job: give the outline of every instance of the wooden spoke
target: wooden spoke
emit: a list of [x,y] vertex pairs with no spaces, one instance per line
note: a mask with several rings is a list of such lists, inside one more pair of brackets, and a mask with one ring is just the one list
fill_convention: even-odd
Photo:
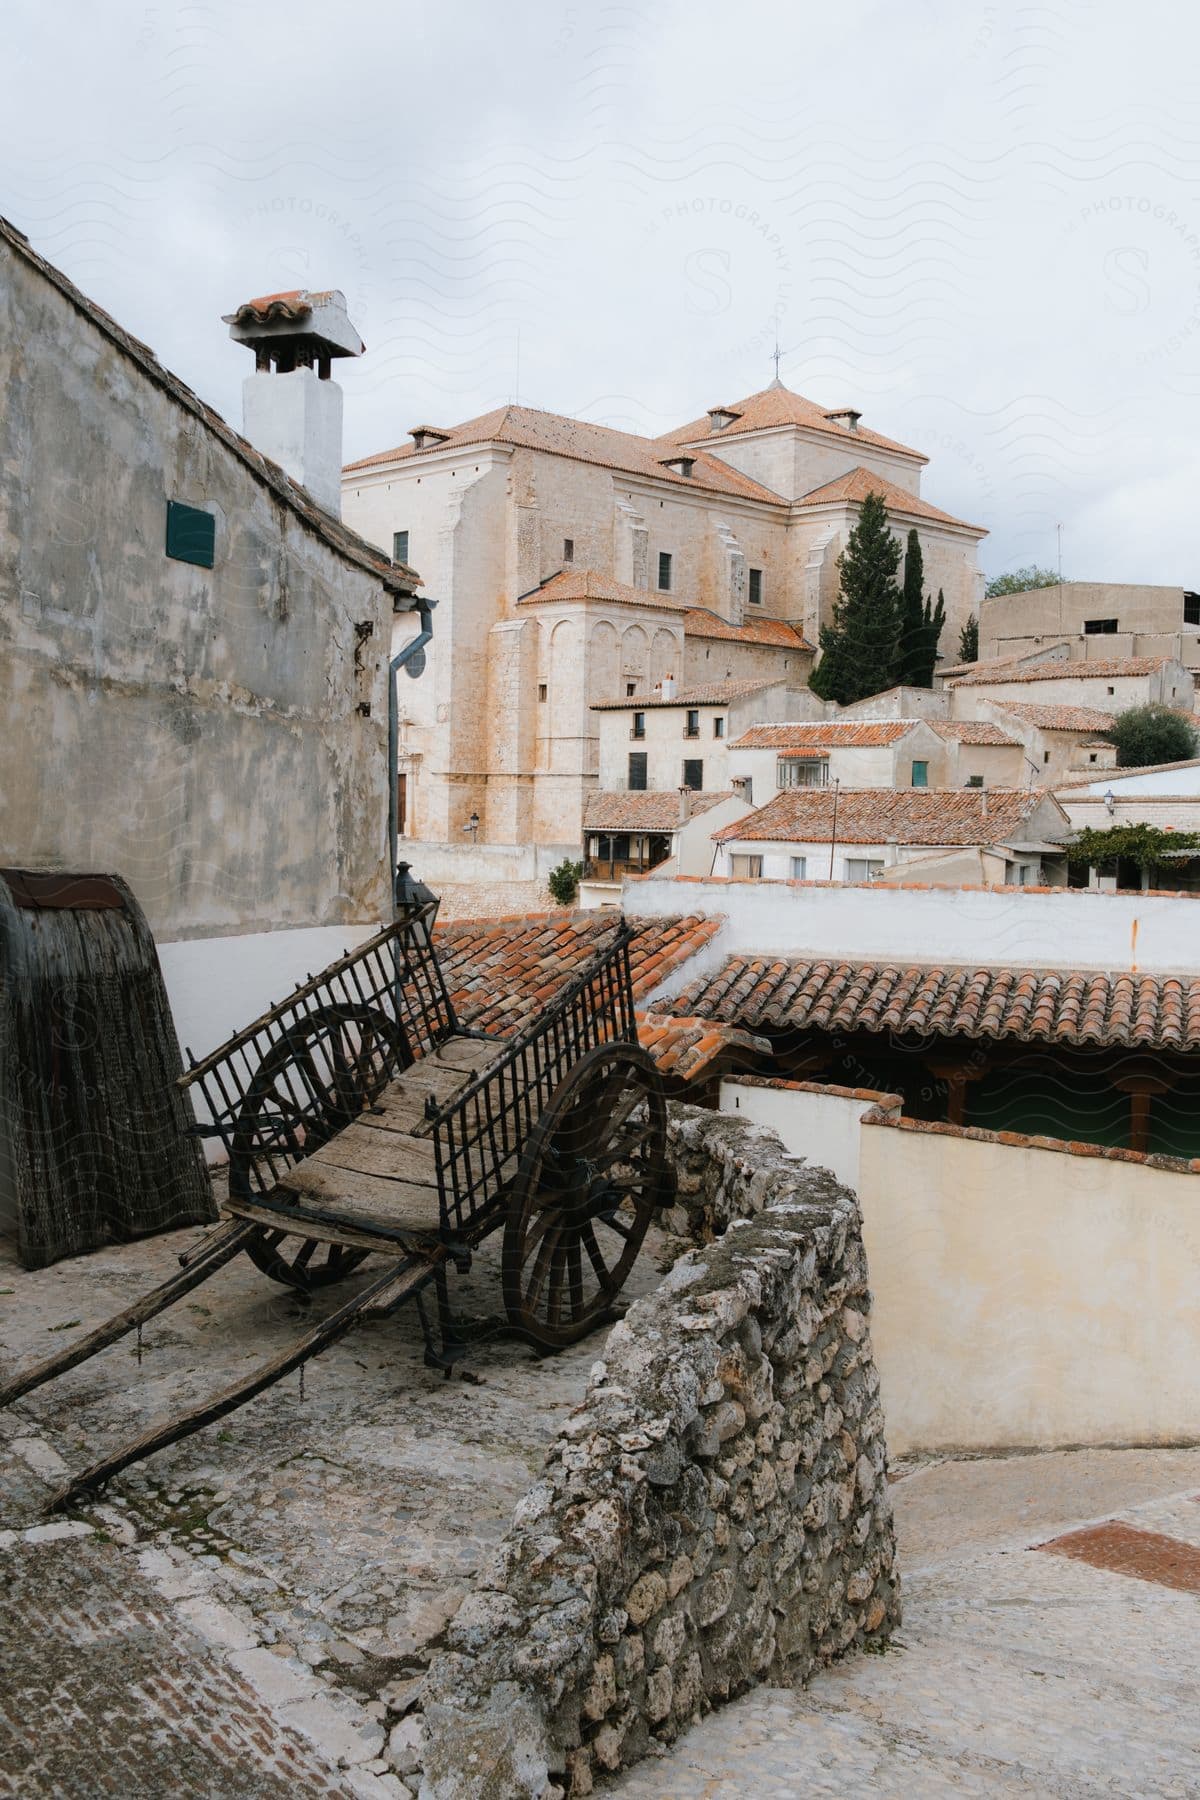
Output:
[[540,1347],[555,1348],[577,1341],[609,1316],[641,1248],[653,1212],[668,1193],[665,1108],[660,1081],[648,1055],[638,1047],[620,1040],[600,1046],[584,1055],[556,1090],[528,1141],[514,1184],[505,1231],[503,1266],[505,1302],[510,1322]]

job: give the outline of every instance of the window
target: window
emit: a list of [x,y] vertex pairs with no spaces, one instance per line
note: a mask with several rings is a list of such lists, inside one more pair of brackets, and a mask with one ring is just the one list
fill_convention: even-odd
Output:
[[967,788],[981,789],[984,785],[984,777],[979,774],[968,776],[966,784]]
[[548,695],[548,687],[546,683],[539,683],[537,692],[539,703],[546,703]]
[[751,568],[748,573],[748,599],[750,604],[761,605],[762,601],[762,582],[763,570]]
[[645,712],[636,710],[633,715],[633,721],[630,735],[635,739],[643,739],[645,735]]
[[394,532],[393,537],[392,559],[394,562],[407,564],[409,557],[409,529]]
[[915,788],[923,788],[928,786],[928,760],[913,760],[911,767],[911,786]]
[[881,875],[885,866],[883,859],[865,858],[846,858],[844,866],[844,879],[849,882],[873,881]]
[[213,568],[215,560],[215,515],[211,512],[174,501],[168,501],[165,550],[168,557],[201,567]]
[[672,554],[661,551],[658,556],[658,590],[663,591],[670,591],[672,586]]
[[636,683],[632,681],[626,681],[626,697],[632,697],[637,691]]
[[1091,752],[1089,755],[1089,762],[1094,764],[1097,760],[1097,753]]
[[725,726],[726,722],[724,716],[718,716],[713,718],[713,736],[717,739],[723,739],[725,736]]
[[1051,753],[1048,751],[1043,751],[1043,764],[1049,764],[1051,757]]
[[1184,591],[1184,624],[1200,625],[1200,593]]
[[825,760],[812,758],[780,758],[777,764],[777,787],[781,789],[822,787],[827,784],[828,766]]
[[682,767],[682,785],[690,790],[700,791],[703,786],[703,761],[698,759],[684,759]]
[[1109,635],[1116,634],[1118,630],[1118,620],[1114,618],[1084,620],[1084,633],[1088,635]]
[[630,791],[642,791],[647,789],[647,752],[635,752],[629,754],[628,765],[628,787]]
[[802,856],[790,858],[790,873],[792,879],[802,881],[806,879],[806,858]]
[[684,735],[689,738],[697,738],[700,734],[700,714],[698,709],[687,709],[685,724]]
[[574,540],[566,537],[563,541],[563,547],[562,558],[564,563],[572,563],[574,559]]
[[735,877],[759,879],[762,875],[762,855],[735,854],[730,857],[731,873]]
[[1006,884],[1011,885],[1030,885],[1035,883],[1036,865],[1022,863],[1018,865],[1009,864],[1006,871]]
[[1106,689],[1107,695],[1111,696],[1115,696],[1115,688],[1110,685]]

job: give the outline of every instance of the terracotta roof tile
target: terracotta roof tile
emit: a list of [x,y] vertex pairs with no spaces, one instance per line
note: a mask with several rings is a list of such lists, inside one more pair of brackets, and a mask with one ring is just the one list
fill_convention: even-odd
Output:
[[740,642],[754,645],[812,652],[814,647],[806,640],[800,627],[786,621],[767,618],[749,618],[741,625],[736,625],[708,609],[691,607],[686,610],[684,624],[685,634],[693,638]]
[[807,492],[793,504],[799,509],[835,504],[860,504],[872,493],[880,495],[889,511],[965,528],[982,536],[987,535],[986,528],[963,521],[936,508],[915,494],[877,473],[860,465],[846,473]]
[[[1004,844],[1048,796],[1043,789],[843,789],[837,796],[831,788],[786,790],[755,812],[713,834],[718,841],[829,842],[833,831],[835,800],[837,841],[852,844],[896,843],[927,846]],[[1070,831],[1063,819],[1063,836]]]
[[702,441],[720,454],[718,446],[721,440],[745,435],[750,432],[793,425],[841,440],[849,448],[859,443],[885,448],[917,463],[929,461],[923,454],[860,425],[853,433],[834,422],[835,412],[792,392],[780,383],[773,384],[744,399],[713,410],[735,414],[733,422],[718,430],[707,415],[681,426],[657,440],[660,445],[694,445]]
[[507,405],[451,428],[436,445],[418,448],[412,443],[376,453],[346,465],[346,474],[490,442],[533,449],[682,487],[711,491],[785,507],[789,504],[781,496],[704,451],[696,456],[691,474],[687,477],[664,466],[661,442],[597,424],[523,406]]
[[651,1009],[651,1016],[664,1009],[759,1030],[819,1029],[840,1032],[859,1029],[931,1036],[952,1035],[986,1039],[1189,1050],[1200,1048],[1200,977],[1001,968],[973,968],[789,959],[775,960],[734,958]]
[[654,608],[674,612],[689,613],[688,604],[667,593],[637,587],[616,581],[594,570],[585,568],[572,568],[563,570],[520,598],[516,604],[528,606],[551,601],[576,601],[597,600],[619,605]]
[[997,700],[994,704],[1023,722],[1043,730],[1058,730],[1074,732],[1108,731],[1114,722],[1114,715],[1095,708],[1067,705],[1041,705]]
[[591,710],[644,710],[657,707],[694,707],[707,704],[723,705],[731,701],[779,684],[783,677],[731,680],[678,689],[672,697],[665,698],[660,694],[636,695],[625,698],[592,703]]
[[[663,790],[602,791],[590,794],[585,803],[583,824],[585,831],[670,833],[680,825],[680,796],[677,790]],[[732,790],[719,791],[693,791],[690,795],[690,816],[698,815],[733,797]]]
[[908,734],[919,721],[909,719],[881,721],[859,720],[840,721],[836,720],[754,724],[730,744],[730,748],[745,749],[807,750],[888,746]]
[[[528,1023],[531,1007],[543,1005],[611,936],[615,924],[613,912],[561,909],[551,913],[457,921],[437,928],[435,946],[460,1023],[506,1036]],[[715,937],[725,920],[694,915],[671,916],[631,921],[638,933],[631,946],[631,965],[635,998],[643,998]]]
[[770,1041],[738,1027],[705,1019],[657,1013],[638,1013],[638,1041],[651,1053],[660,1072],[672,1087],[692,1083],[728,1069],[752,1067],[774,1055]]
[[1088,680],[1138,677],[1158,672],[1172,657],[1153,657],[1099,660],[1063,660],[1012,667],[1006,673],[984,665],[976,665],[973,672],[953,678],[949,684],[954,687],[1063,679]]
[[1020,746],[1021,740],[998,725],[987,721],[930,719],[926,721],[932,730],[945,739],[956,741],[968,746]]

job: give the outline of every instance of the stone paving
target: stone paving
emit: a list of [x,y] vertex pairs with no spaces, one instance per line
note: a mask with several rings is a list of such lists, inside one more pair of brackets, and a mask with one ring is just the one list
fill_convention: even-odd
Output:
[[[760,1688],[699,1723],[660,1762],[644,1764],[614,1785],[614,1800],[786,1800],[803,1795],[923,1800],[942,1795],[1151,1796],[1182,1800],[1200,1794],[1200,1598],[1175,1582],[1200,1544],[1200,1450],[1080,1452],[925,1465],[894,1486],[904,1594],[904,1625],[886,1655],[849,1661],[817,1677],[805,1692]],[[1054,1541],[1084,1524],[1121,1521],[1125,1530],[1107,1529],[1100,1567]],[[1143,1541],[1143,1578],[1127,1574],[1135,1532]],[[1154,1538],[1170,1539],[1176,1549],[1168,1556]]]
[[[45,1502],[69,1470],[271,1354],[370,1276],[375,1264],[305,1306],[239,1259],[145,1329],[142,1359],[128,1339],[0,1415],[0,1794],[242,1795],[323,1792],[403,1800],[414,1759],[405,1714],[421,1674],[483,1557],[498,1542],[603,1349],[604,1332],[560,1356],[540,1361],[514,1339],[491,1339],[470,1357],[483,1385],[447,1381],[424,1365],[416,1310],[365,1324],[307,1368],[303,1393],[295,1374],[222,1422],[117,1477],[104,1495],[64,1522],[44,1523]],[[5,1370],[51,1352],[67,1329],[80,1334],[171,1273],[190,1232],[103,1252],[27,1274],[0,1244],[0,1335]],[[499,1276],[493,1239],[454,1295],[467,1316],[498,1310]],[[627,1289],[630,1298],[658,1281],[648,1245]]]

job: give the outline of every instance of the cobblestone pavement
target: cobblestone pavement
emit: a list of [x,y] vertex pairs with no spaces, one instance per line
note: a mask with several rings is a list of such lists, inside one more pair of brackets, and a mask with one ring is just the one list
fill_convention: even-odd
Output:
[[[1200,1545],[1200,1451],[1069,1453],[925,1465],[894,1487],[904,1587],[904,1626],[888,1654],[849,1661],[820,1675],[805,1692],[760,1688],[696,1725],[661,1762],[646,1763],[615,1784],[613,1800],[785,1800],[808,1795],[919,1800],[943,1795],[1122,1796],[1193,1800],[1200,1792],[1200,1601],[1185,1579]],[[1096,1534],[1084,1563],[1077,1540],[1057,1548],[1053,1540],[1087,1524],[1123,1520],[1126,1529]],[[1133,1533],[1143,1534],[1144,1556],[1132,1551]],[[1145,1579],[1120,1571],[1136,1564],[1146,1569]]]
[[[213,1391],[287,1343],[381,1266],[374,1262],[305,1308],[240,1258],[145,1330],[142,1359],[129,1339],[0,1414],[0,1795],[245,1796],[334,1792],[370,1800],[403,1800],[413,1759],[404,1716],[420,1675],[481,1560],[502,1535],[603,1348],[604,1334],[544,1362],[512,1339],[491,1339],[469,1358],[484,1385],[448,1381],[426,1367],[415,1309],[364,1325],[307,1368],[303,1391],[295,1374],[222,1422],[117,1477],[103,1496],[64,1522],[45,1524],[45,1501],[68,1473],[158,1417]],[[5,1372],[89,1329],[174,1271],[176,1253],[197,1235],[190,1231],[25,1273],[0,1245],[0,1341]],[[495,1311],[499,1303],[498,1245],[491,1241],[454,1296],[467,1315]],[[645,1252],[627,1289],[631,1297],[658,1280]]]

